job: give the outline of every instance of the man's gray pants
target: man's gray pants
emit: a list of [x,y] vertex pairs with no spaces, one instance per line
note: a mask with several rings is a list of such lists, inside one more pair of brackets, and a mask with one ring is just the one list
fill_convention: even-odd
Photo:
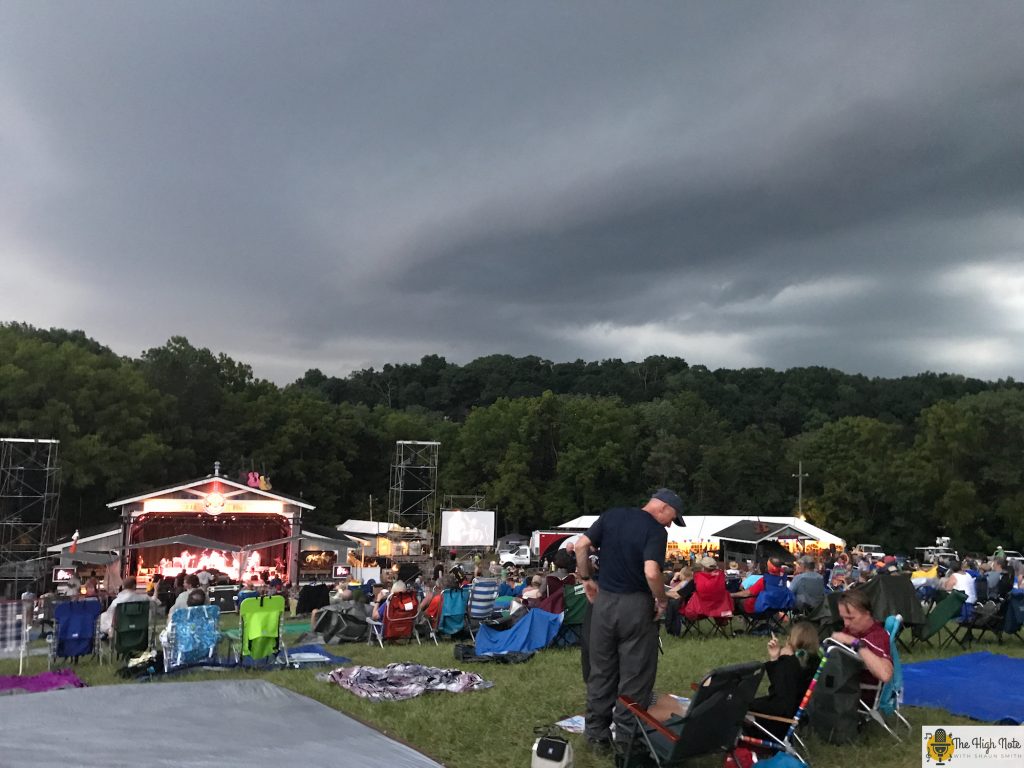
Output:
[[650,592],[619,594],[600,590],[592,607],[589,650],[589,678],[587,682],[587,703],[585,737],[591,740],[602,740],[610,738],[610,726],[614,718],[618,740],[625,740],[632,729],[630,718],[622,707],[615,704],[619,695],[628,696],[645,707],[649,704],[656,676],[659,625],[654,619],[654,603]]

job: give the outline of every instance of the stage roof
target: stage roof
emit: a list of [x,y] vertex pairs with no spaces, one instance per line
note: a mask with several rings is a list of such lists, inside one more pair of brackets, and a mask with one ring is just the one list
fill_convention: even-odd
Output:
[[229,487],[298,506],[307,510],[312,510],[316,507],[301,499],[275,491],[265,491],[238,481],[221,476],[210,475],[206,477],[175,485],[149,491],[139,495],[110,502],[105,506],[112,508],[164,495],[178,491],[184,491],[199,486],[217,482]]
[[816,540],[816,537],[812,536],[790,524],[769,523],[753,520],[742,520],[712,535],[717,538],[743,543],[756,544],[769,540],[785,539]]

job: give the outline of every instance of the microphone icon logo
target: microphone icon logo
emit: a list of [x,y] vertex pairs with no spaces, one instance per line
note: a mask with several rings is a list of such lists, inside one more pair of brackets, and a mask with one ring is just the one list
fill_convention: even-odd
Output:
[[949,734],[942,728],[938,728],[927,740],[927,748],[928,756],[936,760],[936,765],[946,765],[945,759],[952,757],[955,747],[953,741],[949,738]]

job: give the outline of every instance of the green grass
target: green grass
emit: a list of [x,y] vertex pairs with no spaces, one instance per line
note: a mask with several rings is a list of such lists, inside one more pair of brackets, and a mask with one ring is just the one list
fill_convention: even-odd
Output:
[[[452,643],[414,645],[409,646],[343,645],[336,650],[358,664],[380,666],[397,661],[411,661],[439,667],[457,667],[476,672],[495,684],[491,689],[463,694],[431,693],[409,701],[370,703],[332,684],[317,681],[314,675],[324,670],[235,671],[174,676],[174,680],[223,679],[227,677],[262,678],[305,695],[367,723],[454,768],[493,766],[497,768],[520,768],[528,763],[535,728],[584,711],[585,690],[580,673],[580,656],[577,649],[541,651],[525,664],[513,665],[455,663]],[[902,768],[920,765],[920,726],[927,723],[955,724],[972,722],[942,711],[904,707],[904,714],[916,728],[900,745],[876,726],[868,726],[857,746],[837,747],[808,738],[809,757],[815,768],[861,765],[876,768]],[[740,636],[731,640],[663,637],[666,654],[659,661],[657,691],[688,695],[690,685],[715,666],[764,658],[765,639]],[[92,659],[78,664],[75,671],[89,685],[125,684],[110,665],[99,666]],[[608,768],[613,761],[591,755],[578,736],[572,736],[578,768]],[[1024,645],[1013,639],[999,646],[992,642],[977,643],[974,648],[1024,657]],[[926,649],[903,655],[905,663],[955,654]],[[45,657],[30,657],[26,663],[26,675],[46,670]],[[694,768],[718,768],[722,763],[721,756],[692,761]],[[0,674],[17,674],[17,661],[1,660]]]

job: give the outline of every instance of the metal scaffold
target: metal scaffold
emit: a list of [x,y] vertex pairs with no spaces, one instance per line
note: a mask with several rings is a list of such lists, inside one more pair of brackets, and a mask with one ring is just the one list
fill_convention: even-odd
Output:
[[42,573],[47,547],[53,543],[56,529],[60,484],[59,441],[50,439],[0,438],[0,582],[15,582],[11,589],[17,590],[18,582],[27,583],[38,580]]
[[435,537],[436,530],[439,442],[397,441],[395,459],[391,467],[391,480],[389,494],[389,523],[402,527],[427,531],[429,536]]

